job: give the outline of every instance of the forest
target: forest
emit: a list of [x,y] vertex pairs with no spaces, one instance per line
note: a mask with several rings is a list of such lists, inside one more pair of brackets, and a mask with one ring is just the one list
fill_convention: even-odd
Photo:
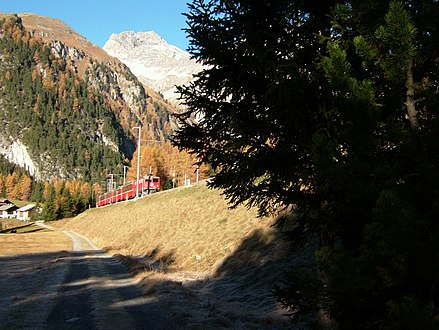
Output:
[[[52,177],[78,176],[86,180],[97,179],[101,177],[105,170],[111,170],[124,161],[124,156],[119,151],[124,140],[131,139],[117,121],[114,112],[104,107],[104,101],[101,95],[92,92],[86,82],[79,78],[74,67],[68,65],[64,59],[55,57],[48,46],[26,32],[18,19],[5,19],[2,25],[2,36],[0,40],[0,48],[2,52],[2,64],[0,68],[0,95],[2,107],[0,118],[4,125],[4,133],[16,140],[20,140],[28,147],[31,157],[40,161],[39,163],[52,173]],[[114,144],[115,148],[98,141],[99,133]]]
[[[38,180],[28,172],[10,163],[3,157],[0,162],[2,169],[0,173],[0,196],[12,199],[28,200],[46,205],[43,216],[48,219],[56,219],[77,214],[93,204],[99,194],[107,190],[109,175],[116,177],[116,184],[122,184],[125,168],[128,181],[136,178],[137,151],[136,134],[132,127],[142,125],[140,171],[141,175],[147,175],[151,171],[162,178],[162,188],[166,189],[184,184],[185,176],[195,182],[195,157],[171,145],[171,114],[165,102],[152,99],[134,75],[121,64],[100,62],[92,58],[86,59],[86,70],[81,74],[77,63],[70,58],[60,56],[55,49],[59,44],[52,45],[45,42],[33,33],[26,31],[19,16],[14,16],[0,21],[0,121],[3,125],[3,137],[7,140],[22,141],[41,174]],[[131,82],[135,89],[134,100],[135,110],[124,100],[121,84]],[[200,171],[200,179],[205,177],[203,167]],[[80,50],[76,50],[80,57],[85,56]]]

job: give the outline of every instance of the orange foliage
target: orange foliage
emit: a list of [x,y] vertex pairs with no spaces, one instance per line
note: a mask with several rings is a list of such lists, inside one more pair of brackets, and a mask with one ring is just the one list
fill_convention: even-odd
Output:
[[[169,142],[159,144],[157,143],[146,142],[141,144],[139,173],[140,177],[150,174],[150,168],[152,175],[160,176],[163,182],[167,180],[170,181],[173,177],[175,186],[179,186],[184,185],[184,178],[189,179],[192,183],[196,182],[196,158],[185,151],[180,151]],[[127,181],[133,181],[136,179],[137,163],[137,152],[136,150],[127,173]],[[205,173],[206,167],[202,166],[199,170],[199,180],[205,179],[206,177]]]
[[17,174],[18,173],[13,172],[13,173],[7,176],[5,182],[6,197],[10,199],[18,199],[19,190],[18,187],[19,178]]
[[29,177],[25,175],[23,175],[20,179],[19,188],[20,186],[20,200],[28,200],[32,192],[32,179]]
[[44,75],[42,80],[43,86],[47,89],[51,91],[55,88],[55,84],[53,80],[53,74],[51,68],[50,69],[49,65],[46,65],[44,69]]
[[30,36],[29,33],[26,33],[21,39],[23,43],[28,44],[30,40]]
[[[60,97],[64,97],[62,96],[65,95],[66,87],[66,74],[64,73],[60,73],[59,77],[58,88],[58,94]],[[65,102],[65,97],[64,100]]]
[[50,183],[49,182],[45,182],[44,184],[44,188],[43,195],[44,199],[47,200],[49,196],[50,187]]
[[35,37],[31,37],[29,41],[29,46],[31,47],[35,46],[38,42],[40,42],[41,39]]
[[93,183],[93,191],[95,198],[103,193],[103,189],[102,188],[99,184],[95,183],[94,185]]
[[2,27],[4,31],[11,31],[12,25],[13,27],[13,23],[12,19],[7,19],[3,22],[3,26]]
[[39,64],[40,60],[40,55],[38,51],[35,51],[34,56],[33,58],[36,64]]
[[22,35],[22,32],[18,26],[14,26],[12,29],[12,37],[15,42],[16,43],[18,44],[21,39]]
[[78,98],[75,97],[74,100],[73,105],[73,109],[74,113],[78,112],[79,108],[79,102]]
[[4,193],[3,192],[5,188],[5,176],[1,174],[0,175],[0,193]]
[[55,179],[54,183],[53,181],[53,186],[55,190],[55,194],[58,195],[62,194],[61,193],[61,191],[64,187],[65,183],[66,182],[60,179]]
[[92,187],[91,187],[90,183],[86,182],[84,182],[81,187],[80,190],[80,194],[81,198],[85,200],[86,199],[90,196],[91,190]]
[[35,81],[40,75],[39,69],[36,67],[35,67],[32,72],[32,81]]

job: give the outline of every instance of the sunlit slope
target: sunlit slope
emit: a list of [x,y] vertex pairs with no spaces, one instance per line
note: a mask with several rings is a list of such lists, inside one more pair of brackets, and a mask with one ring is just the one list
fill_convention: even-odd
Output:
[[[262,243],[271,247],[264,251],[257,251],[259,261],[278,258],[285,249],[285,241],[274,239],[275,234],[271,226],[273,220],[257,218],[256,211],[240,207],[231,211],[220,191],[208,189],[204,184],[190,188],[156,194],[136,201],[126,202],[88,211],[71,220],[66,220],[60,223],[65,229],[71,229],[92,239],[94,243],[112,253],[138,257],[148,256],[155,261],[163,261],[168,269],[203,272],[211,272],[218,269],[227,257],[228,268],[241,267],[247,262],[243,259],[248,258],[248,263],[253,263],[251,255],[252,244],[260,245]],[[248,245],[246,256],[235,252],[241,248],[244,241]]]

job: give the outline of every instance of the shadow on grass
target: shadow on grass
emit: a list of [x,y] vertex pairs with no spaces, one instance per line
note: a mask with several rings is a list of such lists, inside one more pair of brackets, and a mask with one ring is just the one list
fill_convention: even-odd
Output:
[[245,329],[287,329],[304,328],[305,324],[295,325],[291,324],[290,320],[286,315],[287,311],[282,309],[278,303],[273,291],[275,284],[283,279],[286,271],[301,267],[313,267],[313,252],[316,246],[309,246],[299,251],[291,251],[288,244],[284,239],[281,233],[277,233],[274,238],[260,230],[256,230],[247,237],[236,250],[223,260],[211,276],[200,278],[180,278],[172,274],[159,274],[153,272],[143,280],[143,287],[152,295],[157,296],[172,314],[179,324],[186,328],[195,329],[222,328]]
[[1,234],[6,234],[25,233],[29,233],[41,231],[47,231],[47,229],[40,227],[37,226],[33,223],[26,224],[24,225],[20,223],[21,224],[17,225],[14,224],[5,229],[1,230],[0,231]]
[[[313,246],[291,254],[285,242],[285,249],[280,248],[282,238],[280,232],[274,239],[266,236],[261,230],[255,230],[241,245],[222,262],[211,276],[195,278],[178,278],[167,272],[176,259],[173,251],[162,257],[160,246],[140,258],[147,264],[142,270],[136,257],[117,256],[124,264],[102,252],[92,251],[77,253],[62,252],[56,253],[27,254],[0,258],[0,329],[21,328],[46,329],[72,328],[77,329],[95,329],[103,327],[101,318],[112,325],[107,328],[152,329],[175,329],[179,328],[198,329],[250,329],[292,329],[300,327],[291,323],[279,306],[273,292],[274,284],[283,278],[284,272],[295,267],[311,266]],[[132,279],[127,266],[135,273],[147,269],[151,275],[142,280],[143,291]],[[120,315],[125,313],[130,314],[130,322]],[[36,312],[44,316],[40,321],[35,319]]]
[[149,252],[148,252],[141,256],[135,256],[118,254],[114,255],[117,259],[127,266],[134,275],[144,271],[156,271],[162,273],[167,273],[175,262],[176,261],[175,252],[173,251],[169,252],[165,254],[161,254],[162,248],[157,246],[156,248]]
[[0,329],[124,329],[178,329],[166,311],[162,309],[157,299],[145,299],[142,289],[133,281],[128,269],[115,259],[100,251],[70,252],[65,251],[57,253],[45,253],[25,254],[10,256],[0,256]]

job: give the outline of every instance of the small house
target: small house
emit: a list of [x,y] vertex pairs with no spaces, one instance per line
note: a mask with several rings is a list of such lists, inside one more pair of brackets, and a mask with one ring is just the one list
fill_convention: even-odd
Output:
[[0,217],[4,219],[14,218],[16,216],[16,212],[18,208],[17,206],[11,203],[7,204],[4,204],[0,206]]
[[27,205],[22,207],[16,210],[16,217],[17,219],[23,221],[29,221],[32,215],[36,210],[36,205],[34,204],[29,204]]

